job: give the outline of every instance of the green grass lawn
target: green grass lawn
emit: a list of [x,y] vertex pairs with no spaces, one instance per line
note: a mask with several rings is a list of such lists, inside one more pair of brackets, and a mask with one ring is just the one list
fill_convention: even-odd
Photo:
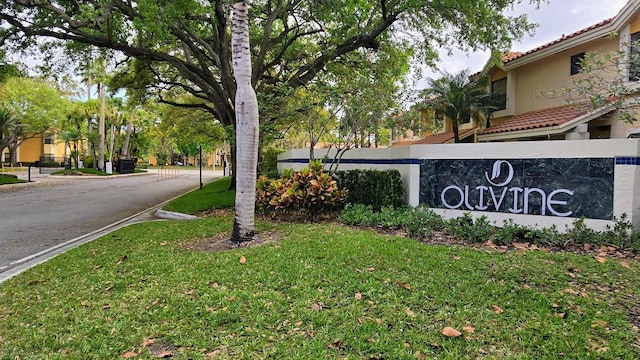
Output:
[[[640,267],[637,261],[610,258],[605,261],[573,254],[526,251],[500,253],[492,250],[430,244],[332,224],[259,223],[260,230],[279,233],[282,240],[258,247],[212,252],[192,250],[207,237],[231,233],[232,217],[220,217],[189,221],[155,222],[133,225],[72,250],[0,284],[0,359],[81,359],[154,358],[170,354],[176,359],[475,359],[640,359],[639,309]],[[441,332],[447,325],[463,333],[457,338],[443,336]]]
[[0,185],[11,184],[24,183],[27,181],[19,179],[18,179],[8,176],[1,176],[0,174]]
[[210,183],[203,186],[203,189],[197,189],[166,204],[164,208],[166,210],[194,215],[212,208],[230,208],[234,206],[235,200],[235,192],[228,190],[230,185],[231,177],[225,177]]

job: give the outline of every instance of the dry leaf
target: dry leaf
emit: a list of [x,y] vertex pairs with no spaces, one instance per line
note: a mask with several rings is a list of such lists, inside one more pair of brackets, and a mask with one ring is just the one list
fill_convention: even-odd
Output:
[[411,264],[411,259],[409,258],[407,258],[406,261],[407,264]]
[[246,263],[246,260],[245,256],[241,256],[239,260],[239,263],[243,265]]
[[91,304],[87,301],[82,301],[81,304],[83,307],[89,307],[90,305]]
[[142,343],[142,347],[146,347],[150,345],[155,343],[155,339],[151,338],[146,340]]
[[563,291],[566,293],[568,293],[574,295],[579,295],[580,293],[573,289],[569,288],[568,288]]
[[416,351],[414,354],[415,357],[420,360],[424,360],[426,359],[424,355],[419,351]]
[[500,314],[503,313],[503,310],[499,307],[495,305],[492,306],[493,309],[496,314]]
[[322,309],[322,305],[317,303],[315,303],[311,305],[310,308],[315,311],[321,311]]
[[567,313],[555,313],[554,316],[560,318],[564,319],[566,314]]
[[124,256],[121,256],[118,260],[116,264],[119,265],[123,263],[127,258],[127,255],[122,255]]
[[130,352],[132,351],[128,352],[127,352],[122,355],[124,359],[125,358],[133,358],[139,356],[139,354],[135,352]]
[[530,289],[531,288],[530,285],[526,284],[524,284],[523,287],[525,289]]
[[471,326],[466,326],[462,328],[463,331],[467,333],[473,333],[475,332],[475,328]]
[[406,309],[406,314],[409,316],[414,316],[415,314],[411,309],[407,308]]
[[566,275],[572,278],[576,278],[576,274],[569,272],[564,274],[566,274]]
[[490,239],[484,243],[484,246],[492,248],[495,248],[496,246],[492,240]]
[[529,244],[528,242],[522,243],[517,242],[513,242],[512,245],[513,245],[515,249],[520,250],[528,250],[529,248]]
[[165,241],[162,242],[158,245],[162,246],[166,246],[167,244],[167,242]]
[[362,298],[362,294],[358,292],[358,293],[355,294],[355,299],[357,300],[361,300]]
[[583,248],[585,251],[589,251],[592,247],[589,243],[585,243],[583,246]]
[[595,256],[594,258],[600,263],[604,263],[606,262],[606,258],[599,256]]
[[109,304],[104,304],[102,307],[102,309],[106,310],[111,308],[111,305]]
[[374,271],[377,269],[374,267],[370,267],[365,270],[369,271]]
[[334,349],[338,350],[342,350],[342,340],[334,340],[333,342],[328,345],[328,347]]
[[173,352],[170,350],[166,350],[161,352],[154,356],[157,358],[166,358],[173,357]]
[[456,260],[461,260],[461,257],[459,256],[453,256],[453,259]]
[[458,337],[463,334],[462,333],[451,327],[444,327],[441,332],[444,336],[451,337]]
[[620,265],[623,267],[631,270],[631,268],[630,264],[626,261],[620,261]]
[[402,283],[398,285],[402,286],[401,287],[407,290],[411,290],[411,285],[408,283]]

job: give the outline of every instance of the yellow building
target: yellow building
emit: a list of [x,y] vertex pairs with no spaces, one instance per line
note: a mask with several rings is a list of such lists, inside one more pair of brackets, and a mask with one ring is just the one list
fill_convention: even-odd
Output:
[[[473,76],[487,76],[490,80],[490,93],[504,96],[502,108],[495,112],[488,128],[474,119],[469,123],[460,125],[460,138],[462,142],[484,142],[530,140],[563,140],[623,138],[640,136],[640,121],[629,123],[618,119],[619,111],[614,106],[590,107],[586,104],[568,106],[565,97],[548,95],[550,91],[566,88],[574,80],[587,75],[580,71],[585,53],[612,54],[619,50],[628,55],[630,44],[640,40],[640,0],[630,0],[616,16],[583,29],[526,52],[504,54],[501,65],[489,60],[480,73]],[[440,132],[410,143],[419,144],[453,143],[450,120]],[[628,60],[620,62],[625,66],[615,74],[622,80],[627,89],[640,89],[640,77],[632,75]]]
[[[24,141],[16,150],[16,160],[17,164],[32,163],[36,161],[62,163],[65,157],[69,157],[70,154],[68,146],[65,153],[65,142],[54,135],[38,135]],[[5,149],[0,155],[0,160],[7,165],[10,161],[9,150]]]

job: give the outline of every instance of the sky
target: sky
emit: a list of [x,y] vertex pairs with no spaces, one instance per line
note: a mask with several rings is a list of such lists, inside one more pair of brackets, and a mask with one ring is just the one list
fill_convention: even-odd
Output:
[[[567,35],[614,16],[623,8],[628,0],[550,0],[549,3],[543,4],[537,10],[535,5],[531,5],[528,0],[523,0],[523,3],[516,5],[510,15],[528,14],[529,21],[539,25],[532,37],[526,36],[520,41],[513,44],[512,51],[524,52],[530,50],[559,38],[563,35]],[[441,54],[441,59],[438,67],[452,74],[464,69],[470,69],[472,73],[480,71],[490,57],[488,52],[473,53],[468,55],[461,52],[456,52],[450,57],[445,54]],[[437,72],[432,70],[425,70],[424,77],[435,78],[439,77]]]

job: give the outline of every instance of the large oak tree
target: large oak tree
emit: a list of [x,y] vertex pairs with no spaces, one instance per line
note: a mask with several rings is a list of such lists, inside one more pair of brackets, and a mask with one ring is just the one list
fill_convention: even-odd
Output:
[[[130,62],[129,67],[138,73],[137,80],[147,80],[146,86],[157,90],[161,101],[200,108],[210,112],[224,125],[235,125],[235,97],[237,88],[232,69],[230,17],[233,0],[83,0],[12,0],[0,4],[0,36],[4,44],[33,45],[36,37],[46,37],[52,41],[77,42],[115,50]],[[433,61],[439,46],[458,46],[465,49],[487,48],[497,51],[508,49],[511,41],[532,29],[525,16],[507,17],[502,11],[523,0],[316,0],[257,0],[252,3],[250,18],[252,67],[251,84],[259,93],[283,91],[307,85],[332,62],[353,51],[375,51],[383,42],[388,44],[412,42],[427,63]],[[199,103],[179,104],[162,93],[179,88],[205,101]]]

